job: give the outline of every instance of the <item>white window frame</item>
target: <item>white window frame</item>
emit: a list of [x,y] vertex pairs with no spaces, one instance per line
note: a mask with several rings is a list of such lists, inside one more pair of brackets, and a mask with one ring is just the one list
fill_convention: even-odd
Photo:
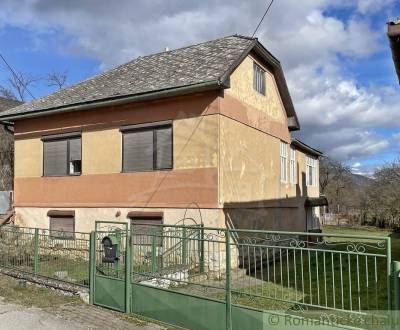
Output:
[[281,182],[286,183],[288,182],[288,144],[282,141],[280,143],[280,178]]
[[290,149],[290,183],[293,184],[297,184],[297,177],[296,158],[296,151],[292,146]]
[[264,69],[259,65],[255,62],[253,64],[253,76],[254,74],[253,81],[253,88],[259,93],[265,96],[266,94],[266,73]]
[[[306,186],[309,186],[313,187],[317,186],[317,163],[318,159],[308,156],[306,156]],[[311,177],[310,174],[310,168],[311,170]]]

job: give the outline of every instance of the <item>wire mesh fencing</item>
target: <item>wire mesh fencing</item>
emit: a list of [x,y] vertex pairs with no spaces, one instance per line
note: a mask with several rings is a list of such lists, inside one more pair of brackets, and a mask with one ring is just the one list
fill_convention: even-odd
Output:
[[19,227],[0,227],[0,266],[40,276],[81,286],[89,286],[89,242],[90,234],[77,232],[69,233],[54,231],[50,231],[46,229]]

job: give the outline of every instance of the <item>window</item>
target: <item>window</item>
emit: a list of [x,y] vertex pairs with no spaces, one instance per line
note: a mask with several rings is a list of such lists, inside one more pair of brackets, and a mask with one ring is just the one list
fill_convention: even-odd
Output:
[[253,88],[260,93],[264,95],[266,94],[265,77],[265,71],[258,65],[254,62],[253,67]]
[[317,159],[313,158],[309,156],[306,156],[306,185],[309,186],[316,186],[317,184],[317,168],[316,170],[317,164]]
[[280,174],[281,182],[287,182],[288,178],[287,162],[288,158],[288,144],[281,141],[280,146],[280,167],[281,171]]
[[161,246],[162,244],[162,239],[163,227],[161,226],[163,222],[163,213],[159,212],[129,212],[127,216],[131,222],[131,228],[133,240],[133,244],[140,245],[151,245],[154,238],[156,245]]
[[296,159],[296,152],[294,148],[290,148],[290,183],[295,184],[297,184],[297,176]]
[[80,133],[68,133],[70,134],[65,134],[46,136],[42,138],[43,144],[43,176],[56,176],[77,175],[81,175],[81,137]]
[[172,169],[172,126],[171,122],[158,122],[160,123],[134,125],[121,128],[121,132],[123,133],[123,172],[146,171],[157,170]]
[[75,230],[75,211],[68,211],[50,210],[47,215],[49,216],[49,221],[50,237],[56,239],[73,239]]

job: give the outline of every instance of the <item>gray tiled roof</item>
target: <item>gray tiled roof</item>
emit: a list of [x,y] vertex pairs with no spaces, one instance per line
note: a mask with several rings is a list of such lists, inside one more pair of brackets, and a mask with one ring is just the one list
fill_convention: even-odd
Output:
[[0,113],[2,113],[6,110],[13,108],[21,104],[22,104],[22,102],[15,100],[2,97],[0,97]]
[[243,53],[253,44],[255,39],[238,36],[230,36],[174,50],[159,53],[147,56],[139,57],[127,63],[49,95],[1,113],[1,116],[10,115],[17,115],[78,104],[157,91],[207,82],[218,81],[240,58]]

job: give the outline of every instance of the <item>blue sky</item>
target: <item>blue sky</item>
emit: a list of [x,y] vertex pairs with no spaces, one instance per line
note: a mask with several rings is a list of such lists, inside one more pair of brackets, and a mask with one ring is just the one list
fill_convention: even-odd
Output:
[[[306,142],[322,150],[330,156],[354,166],[354,171],[361,173],[370,173],[378,166],[400,156],[400,108],[400,87],[396,77],[386,34],[386,20],[400,14],[400,2],[392,0],[351,0],[347,1],[313,0],[295,1],[287,0],[276,0],[257,35],[262,43],[281,60],[302,128],[298,136]],[[265,1],[259,0],[245,2],[237,0],[227,1],[206,0],[201,2],[195,1],[172,0],[167,2],[159,0],[120,1],[119,6],[114,6],[110,1],[82,2],[77,0],[67,1],[27,0],[16,1],[4,0],[0,6],[0,51],[17,70],[36,78],[44,78],[49,72],[68,72],[67,84],[72,84],[137,56],[159,51],[167,47],[174,48],[234,33],[251,35],[266,5]],[[54,87],[48,87],[45,79],[40,79],[29,88],[37,98],[54,91]],[[8,70],[0,64],[0,84],[7,85]]]

